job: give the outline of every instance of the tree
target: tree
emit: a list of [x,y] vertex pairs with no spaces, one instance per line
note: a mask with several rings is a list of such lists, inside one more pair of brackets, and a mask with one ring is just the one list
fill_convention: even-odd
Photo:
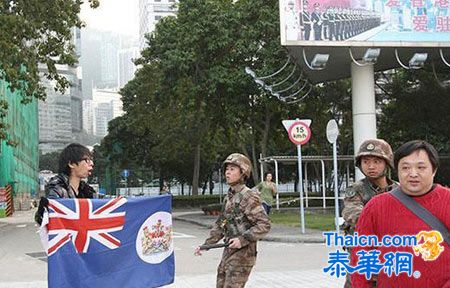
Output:
[[[378,125],[381,137],[389,141],[394,150],[402,144],[410,140],[417,139],[423,139],[434,145],[440,155],[450,155],[450,143],[449,139],[450,131],[450,115],[448,112],[450,109],[450,88],[444,88],[440,86],[431,72],[425,70],[413,71],[397,70],[388,83],[385,88],[388,99],[381,106],[382,112],[380,116]],[[436,176],[437,182],[449,184],[450,181],[448,164],[441,166]]]
[[[0,42],[0,79],[7,82],[11,91],[21,91],[22,103],[28,103],[35,98],[44,100],[46,95],[44,86],[40,82],[40,64],[47,69],[44,75],[48,80],[55,80],[56,84],[55,89],[63,92],[70,84],[67,79],[57,73],[57,64],[68,65],[73,65],[76,61],[71,29],[75,27],[81,28],[83,24],[79,18],[80,6],[84,1],[80,0],[50,0],[46,1],[28,0],[0,1],[0,21],[1,25]],[[0,139],[7,139],[6,131],[7,127],[3,121],[8,105],[3,99],[0,105],[3,111],[0,117]],[[96,8],[99,4],[99,0],[88,0],[92,8]]]
[[58,172],[60,151],[55,151],[57,152],[53,152],[39,155],[39,169],[40,171],[45,170],[49,170],[53,172],[53,173],[57,173]]
[[[227,155],[233,152],[245,153],[253,162],[253,182],[258,182],[258,155],[268,156],[272,153],[286,153],[293,149],[281,124],[281,119],[290,119],[294,115],[306,115],[318,120],[324,132],[327,121],[333,117],[345,123],[350,117],[345,113],[350,99],[347,82],[338,82],[333,86],[336,90],[319,87],[311,93],[312,104],[286,105],[259,88],[245,72],[243,67],[250,66],[259,73],[268,74],[276,70],[286,61],[287,52],[279,43],[278,2],[257,0],[226,1],[206,0],[188,0],[180,3],[178,17],[165,17],[158,24],[154,33],[148,37],[149,47],[142,52],[142,58],[136,62],[142,66],[133,79],[120,92],[123,96],[125,114],[119,122],[112,121],[110,131],[104,142],[112,153],[114,145],[121,144],[122,152],[113,154],[123,161],[134,161],[140,165],[152,168],[165,178],[177,178],[180,182],[192,184],[194,196],[200,183],[206,181],[211,169]],[[318,145],[313,152],[325,150],[328,146]],[[324,143],[325,136],[322,140],[315,140],[311,143]],[[331,110],[327,104],[328,99],[333,104]]]
[[[228,55],[234,44],[233,31],[230,26],[236,18],[232,16],[233,5],[231,1],[209,1],[187,0],[180,3],[177,18],[166,18],[158,24],[155,34],[148,38],[149,48],[142,52],[143,56],[139,63],[144,65],[156,67],[161,76],[156,98],[160,103],[154,105],[162,109],[158,111],[166,117],[164,122],[159,122],[154,126],[160,126],[157,133],[161,144],[157,146],[167,152],[163,154],[170,162],[171,155],[182,156],[183,162],[188,163],[192,161],[193,167],[192,177],[193,195],[198,194],[198,190],[201,165],[205,149],[212,151],[211,146],[218,142],[214,140],[220,128],[216,120],[220,112],[216,108],[225,87],[225,83],[228,79],[229,66]],[[181,151],[189,152],[184,155],[179,155]],[[164,127],[164,123],[168,123],[168,127]],[[176,153],[166,153],[172,151]]]

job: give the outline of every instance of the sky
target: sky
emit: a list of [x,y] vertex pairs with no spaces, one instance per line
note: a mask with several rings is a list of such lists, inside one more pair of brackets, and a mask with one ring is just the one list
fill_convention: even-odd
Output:
[[87,0],[84,1],[86,2],[82,5],[80,17],[87,25],[86,27],[104,31],[110,31],[122,34],[125,34],[138,37],[139,23],[139,0],[100,0],[100,6],[96,9],[90,8]]

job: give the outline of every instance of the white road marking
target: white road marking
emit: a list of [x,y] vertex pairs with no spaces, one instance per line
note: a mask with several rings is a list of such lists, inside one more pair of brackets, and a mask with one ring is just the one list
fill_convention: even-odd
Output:
[[173,238],[198,238],[195,236],[191,235],[178,232],[173,232]]

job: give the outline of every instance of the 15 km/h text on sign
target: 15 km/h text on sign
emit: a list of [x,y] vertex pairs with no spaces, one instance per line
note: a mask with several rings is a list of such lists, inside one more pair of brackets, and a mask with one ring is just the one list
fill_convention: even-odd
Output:
[[307,143],[311,137],[311,131],[308,125],[305,123],[301,121],[297,121],[291,125],[288,131],[288,134],[290,141],[297,145],[303,145]]

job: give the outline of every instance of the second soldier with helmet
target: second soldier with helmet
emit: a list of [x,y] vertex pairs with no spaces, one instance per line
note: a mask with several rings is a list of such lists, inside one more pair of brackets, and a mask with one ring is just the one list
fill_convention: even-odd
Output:
[[[216,287],[224,287],[233,288],[244,287],[256,260],[257,250],[257,242],[269,232],[270,228],[270,221],[262,205],[258,191],[252,190],[245,185],[246,179],[250,177],[252,165],[250,161],[244,154],[234,153],[227,157],[223,164],[227,183],[230,187],[224,201],[221,214],[211,229],[209,238],[205,240],[205,245],[214,244],[223,239],[227,245],[223,252],[222,258],[217,271],[217,282]],[[195,255],[201,255],[200,247],[196,247]]]
[[[393,159],[393,153],[389,144],[385,141],[381,139],[370,139],[363,142],[360,147],[355,159],[356,165],[364,175],[366,177],[355,183],[345,191],[344,206],[342,211],[342,215],[345,221],[343,225],[344,232],[347,236],[353,234],[359,217],[363,208],[371,198],[377,195],[391,190],[397,187],[397,183],[390,179],[389,172],[394,168]],[[347,277],[344,288],[352,287],[350,281],[350,277]]]

